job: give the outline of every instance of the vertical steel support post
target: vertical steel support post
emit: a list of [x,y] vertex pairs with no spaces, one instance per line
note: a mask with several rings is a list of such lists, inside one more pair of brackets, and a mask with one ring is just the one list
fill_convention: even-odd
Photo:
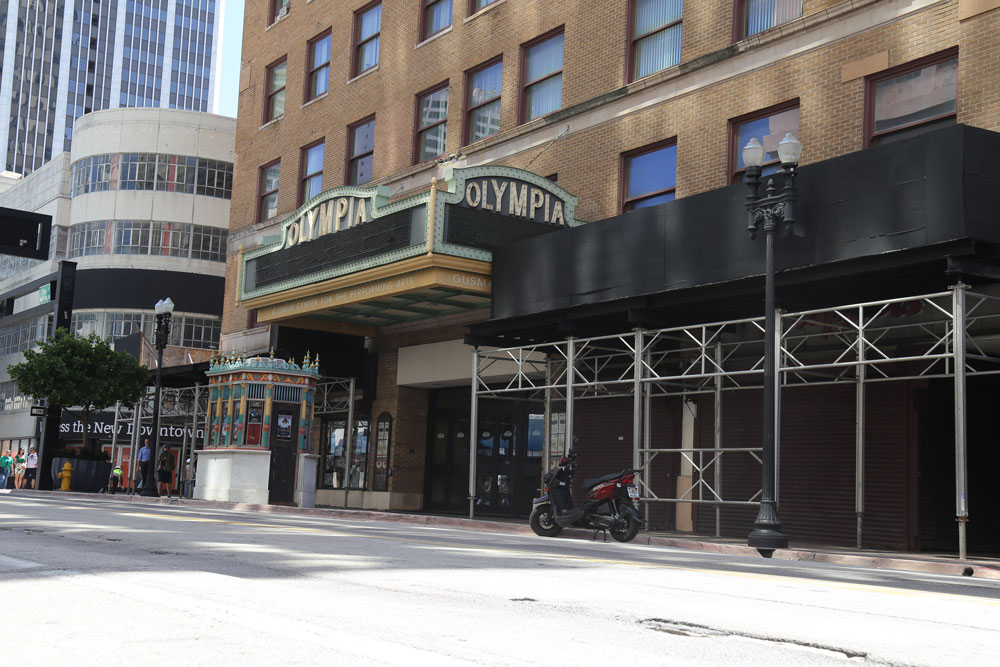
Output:
[[344,499],[345,508],[349,506],[348,500],[350,491],[350,469],[354,446],[354,418],[356,379],[351,377],[349,385],[349,398],[347,414],[347,422],[345,426],[345,439],[344,456],[345,454],[343,487],[345,492]]
[[[648,384],[644,392],[643,431],[643,447],[647,450],[644,454],[641,466],[642,470],[640,477],[643,487],[650,491],[651,487],[651,475],[652,477],[651,465],[646,466],[651,460],[651,456],[648,450],[652,448],[651,426],[652,402],[651,391]],[[643,508],[644,518],[648,526],[650,519],[650,507],[651,503],[646,502]],[[652,368],[651,355],[647,350],[644,354],[644,359],[648,368]]]
[[643,433],[643,415],[644,411],[642,374],[642,353],[643,337],[642,330],[637,328],[634,332],[634,348],[633,361],[634,365],[633,376],[633,419],[632,468],[637,469],[641,467],[640,451]]
[[856,538],[856,548],[863,549],[863,522],[865,506],[865,431],[866,417],[865,404],[866,400],[865,387],[866,378],[864,317],[863,308],[859,307],[858,312],[857,364],[856,369],[856,413],[855,436],[856,445],[855,462],[856,471],[855,488]]
[[953,327],[954,383],[955,471],[956,505],[956,519],[959,531],[959,558],[963,560],[967,559],[967,531],[968,517],[967,476],[966,369],[966,286],[962,283],[953,286]]
[[574,425],[574,412],[573,389],[575,377],[575,340],[572,336],[567,339],[567,350],[566,395],[565,399],[566,407],[566,422],[565,435],[566,441],[565,446],[567,455],[572,447],[575,450],[573,437]]
[[774,365],[774,455],[774,501],[776,506],[780,506],[780,457],[781,435],[781,399],[782,383],[781,364],[782,356],[781,352],[783,336],[782,318],[783,310],[775,308],[773,316],[774,337],[774,349],[773,353]]
[[138,446],[141,440],[141,431],[142,421],[141,416],[142,404],[145,399],[144,396],[136,402],[133,412],[133,425],[130,449],[129,466],[129,488],[134,494],[136,476],[138,472]]
[[[715,344],[715,352],[716,372],[714,380],[713,446],[716,450],[714,468],[714,485],[716,493],[722,497],[722,454],[721,450],[722,444],[722,436],[721,432],[722,422],[722,390],[723,386],[722,365],[722,344],[718,340]],[[721,504],[715,503],[715,537],[721,537]]]
[[478,428],[478,365],[479,359],[478,348],[473,350],[472,361],[472,375],[469,436],[470,441],[469,448],[469,519],[474,518],[474,511],[476,496],[476,489],[477,437],[479,432]]
[[120,462],[120,451],[118,447],[118,436],[121,405],[121,401],[116,401],[115,408],[115,418],[113,426],[111,449],[111,462],[113,467]]
[[[542,479],[549,468],[551,464],[552,435],[551,431],[552,411],[551,405],[552,393],[552,359],[546,354],[545,370],[544,417],[543,436],[543,461],[540,474]],[[540,481],[541,487],[544,489],[544,478]]]

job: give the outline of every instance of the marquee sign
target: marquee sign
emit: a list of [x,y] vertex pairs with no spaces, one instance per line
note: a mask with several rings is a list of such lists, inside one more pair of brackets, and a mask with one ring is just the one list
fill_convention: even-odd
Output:
[[[284,319],[296,313],[313,312],[315,305],[331,309],[410,290],[433,290],[437,280],[455,283],[453,275],[431,270],[436,267],[454,269],[475,275],[476,289],[458,291],[489,295],[481,286],[488,283],[493,248],[525,238],[579,224],[574,217],[576,198],[551,181],[524,170],[499,165],[444,170],[444,190],[439,187],[390,204],[387,187],[333,187],[308,201],[283,221],[279,235],[268,237],[262,245],[241,255],[239,297],[244,306],[258,309],[258,320]],[[413,262],[421,256],[474,262],[457,266],[454,261],[421,262],[420,271],[402,280],[393,276],[415,271]]]

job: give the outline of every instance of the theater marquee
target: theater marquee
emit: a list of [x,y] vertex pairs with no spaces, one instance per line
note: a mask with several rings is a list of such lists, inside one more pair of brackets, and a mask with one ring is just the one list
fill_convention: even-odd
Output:
[[492,250],[505,244],[578,224],[574,216],[576,198],[555,184],[532,173],[509,167],[487,166],[446,171],[443,183],[421,194],[391,203],[386,188],[340,187],[320,193],[283,221],[280,234],[240,256],[240,304],[256,309],[259,322],[280,322],[300,327],[369,335],[381,326],[489,306]]

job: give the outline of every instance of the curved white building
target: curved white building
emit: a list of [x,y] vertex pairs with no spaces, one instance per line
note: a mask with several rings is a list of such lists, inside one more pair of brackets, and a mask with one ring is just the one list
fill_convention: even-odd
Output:
[[77,121],[71,154],[62,154],[23,179],[0,179],[0,187],[13,182],[0,196],[0,206],[53,215],[52,243],[48,262],[0,256],[0,299],[14,303],[0,324],[0,439],[15,446],[35,437],[35,419],[28,416],[29,401],[20,396],[6,372],[7,365],[20,361],[24,350],[51,330],[51,315],[31,315],[40,303],[37,291],[14,298],[27,285],[55,271],[61,259],[78,263],[72,329],[116,339],[142,331],[151,339],[155,322],[153,305],[167,295],[176,303],[169,344],[190,349],[217,349],[222,308],[235,135],[235,119],[198,112],[162,109],[113,109],[86,114]]

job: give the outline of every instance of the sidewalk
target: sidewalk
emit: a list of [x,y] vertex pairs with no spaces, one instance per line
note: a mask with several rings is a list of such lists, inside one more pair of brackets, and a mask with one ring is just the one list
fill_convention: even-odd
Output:
[[[255,505],[201,500],[152,498],[122,493],[112,495],[71,492],[22,490],[3,492],[11,495],[34,494],[55,497],[63,496],[101,501],[105,500],[178,505],[186,507],[246,511],[297,516],[322,517],[345,520],[396,522],[400,523],[511,534],[533,534],[526,520],[479,518],[474,519],[428,514],[324,508],[303,508],[279,505]],[[772,558],[793,561],[812,561],[840,565],[1000,580],[1000,558],[983,558],[960,560],[956,555],[925,553],[891,552],[853,549],[836,546],[792,543],[789,548],[774,551]],[[760,558],[758,551],[739,539],[643,530],[631,544],[677,548],[732,555]],[[565,529],[559,538],[592,540],[593,531],[581,529]]]

